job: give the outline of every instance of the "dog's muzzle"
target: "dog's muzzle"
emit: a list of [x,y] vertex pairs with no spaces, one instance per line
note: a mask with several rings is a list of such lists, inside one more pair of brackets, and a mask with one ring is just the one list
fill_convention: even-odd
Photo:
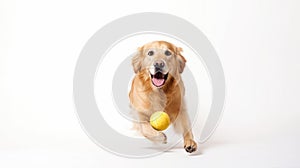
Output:
[[152,84],[157,87],[162,87],[165,83],[166,79],[167,81],[168,76],[168,72],[166,70],[166,65],[164,61],[162,60],[158,60],[154,62],[150,69],[150,73]]

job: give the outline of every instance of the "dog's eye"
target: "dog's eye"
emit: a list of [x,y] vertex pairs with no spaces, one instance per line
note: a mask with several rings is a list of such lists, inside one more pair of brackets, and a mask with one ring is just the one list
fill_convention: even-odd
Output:
[[170,56],[172,53],[170,51],[166,50],[165,53],[166,56]]
[[149,51],[148,54],[150,56],[154,55],[154,51]]

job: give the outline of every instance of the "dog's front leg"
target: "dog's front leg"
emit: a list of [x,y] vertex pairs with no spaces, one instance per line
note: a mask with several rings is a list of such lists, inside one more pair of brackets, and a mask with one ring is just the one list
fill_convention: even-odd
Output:
[[184,105],[180,112],[179,113],[175,121],[174,126],[175,130],[183,134],[184,142],[184,148],[187,152],[191,153],[197,150],[197,143],[192,139],[194,138],[193,135],[191,125],[188,117],[187,112]]
[[159,143],[167,143],[167,139],[166,135],[162,132],[160,132],[156,130],[150,125],[149,118],[148,116],[143,114],[144,113],[139,113],[139,122],[140,130],[143,136],[152,141],[152,142]]
[[187,130],[184,134],[184,148],[187,152],[191,153],[197,150],[197,144],[193,139],[193,135],[190,129],[188,132]]

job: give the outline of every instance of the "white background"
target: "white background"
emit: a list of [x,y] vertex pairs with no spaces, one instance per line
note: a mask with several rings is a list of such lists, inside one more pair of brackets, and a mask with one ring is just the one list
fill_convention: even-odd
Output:
[[[0,1],[0,167],[110,167],[114,166],[131,167],[150,167],[159,165],[173,167],[300,167],[299,155],[300,145],[300,110],[299,106],[300,84],[299,48],[300,40],[300,1],[258,0],[247,1],[235,0],[194,0],[188,1],[162,0],[143,1],[139,0],[113,1]],[[74,67],[79,54],[86,41],[100,28],[107,23],[121,16],[144,11],[164,12],[177,15],[191,22],[205,33],[216,49],[222,62],[225,74],[227,86],[226,106],[224,112],[222,121],[211,140],[207,143],[200,145],[200,152],[196,155],[188,156],[181,147],[153,158],[135,160],[118,157],[104,151],[94,144],[85,134],[81,128],[75,115],[72,97],[72,80]]]

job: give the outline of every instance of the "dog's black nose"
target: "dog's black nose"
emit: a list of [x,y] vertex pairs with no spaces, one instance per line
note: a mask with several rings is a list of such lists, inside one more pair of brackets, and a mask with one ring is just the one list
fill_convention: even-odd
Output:
[[154,63],[154,67],[160,69],[164,68],[165,64],[163,60],[156,60]]

